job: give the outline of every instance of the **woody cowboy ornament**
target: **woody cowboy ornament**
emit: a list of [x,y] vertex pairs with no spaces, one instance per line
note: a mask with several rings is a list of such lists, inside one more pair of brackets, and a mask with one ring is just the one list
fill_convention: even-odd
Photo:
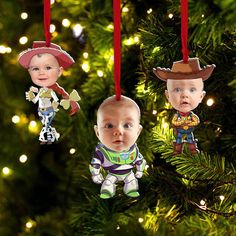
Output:
[[[167,69],[158,67],[153,69],[154,74],[160,79],[167,83],[167,90],[165,90],[165,94],[168,100],[177,111],[171,121],[176,139],[173,143],[174,150],[173,154],[181,154],[183,149],[183,143],[187,142],[189,150],[191,154],[196,154],[200,151],[197,148],[196,138],[194,140],[193,132],[194,128],[200,123],[198,116],[192,112],[198,105],[202,100],[206,93],[203,89],[204,87],[203,81],[207,80],[210,76],[215,68],[214,64],[205,66],[204,68],[200,68],[199,59],[197,58],[188,58],[187,62],[182,61],[184,60],[174,62],[171,69]],[[183,138],[186,137],[186,140]]]
[[[77,102],[80,98],[76,90],[73,90],[70,95],[62,88],[56,82],[61,75],[63,70],[69,68],[74,62],[73,58],[65,51],[61,49],[61,47],[51,42],[47,47],[45,41],[34,41],[32,47],[20,53],[18,60],[21,66],[28,70],[33,83],[39,87],[39,88],[31,86],[29,90],[26,93],[26,100],[31,101],[34,103],[38,103],[38,114],[40,119],[43,126],[40,133],[39,138],[42,144],[50,144],[58,140],[59,136],[55,128],[51,126],[52,121],[58,109],[59,103],[65,109],[69,109],[70,105],[71,107],[70,115],[72,116],[77,113],[80,107]],[[59,102],[57,94],[61,95],[63,99]]]

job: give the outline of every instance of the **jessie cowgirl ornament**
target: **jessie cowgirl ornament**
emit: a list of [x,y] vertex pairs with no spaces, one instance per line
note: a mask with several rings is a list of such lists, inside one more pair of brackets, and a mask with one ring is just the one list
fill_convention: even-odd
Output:
[[58,79],[61,75],[63,70],[69,68],[74,62],[73,58],[65,51],[61,49],[61,47],[51,42],[47,47],[45,41],[34,41],[32,47],[20,53],[18,60],[21,66],[28,70],[33,83],[40,87],[30,87],[29,91],[26,92],[26,100],[31,101],[34,103],[38,103],[38,114],[43,126],[40,133],[39,138],[42,144],[50,144],[57,140],[61,136],[57,132],[55,128],[51,126],[52,121],[55,115],[58,110],[59,100],[56,94],[60,94],[63,98],[60,103],[66,110],[71,106],[70,116],[71,116],[77,113],[80,107],[77,102],[80,98],[76,90],[73,90],[70,95],[61,87],[56,83]]

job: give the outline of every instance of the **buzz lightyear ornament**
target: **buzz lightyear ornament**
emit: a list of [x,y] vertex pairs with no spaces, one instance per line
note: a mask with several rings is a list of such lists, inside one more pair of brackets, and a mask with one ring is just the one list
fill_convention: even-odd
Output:
[[[145,169],[146,162],[142,155],[137,148],[136,141],[143,127],[139,124],[140,116],[140,111],[138,105],[131,99],[125,96],[121,96],[120,100],[117,101],[114,95],[104,100],[104,101],[100,106],[97,112],[97,123],[94,127],[95,132],[100,142],[97,146],[90,165],[90,170],[93,182],[97,184],[102,184],[100,192],[100,197],[103,199],[107,199],[112,197],[115,195],[117,182],[124,182],[123,192],[130,197],[139,197],[138,186],[138,179],[142,177]],[[104,180],[104,178],[101,172],[102,168],[107,174]],[[133,169],[137,169],[134,174]]]
[[[181,154],[183,149],[184,142],[187,142],[188,147],[191,154],[197,154],[199,151],[197,147],[196,139],[194,139],[193,132],[194,128],[200,123],[198,116],[192,112],[199,104],[202,100],[206,93],[203,89],[204,87],[203,81],[207,80],[210,76],[215,68],[214,64],[205,66],[204,68],[200,68],[199,59],[197,58],[188,58],[187,62],[182,61],[184,60],[174,62],[171,69],[162,68],[158,67],[153,69],[154,74],[160,79],[167,83],[167,89],[165,92],[166,97],[171,104],[177,111],[172,120],[171,123],[173,127],[176,139],[173,143],[174,150],[173,154]],[[186,137],[186,140],[183,138]]]
[[[58,110],[59,103],[65,109],[69,109],[70,105],[71,107],[70,115],[73,115],[77,113],[80,107],[77,102],[80,98],[76,90],[73,90],[70,95],[62,88],[56,82],[61,75],[63,70],[69,68],[74,62],[73,58],[59,46],[53,43],[46,47],[46,41],[34,41],[32,47],[20,53],[18,60],[21,66],[28,70],[33,83],[39,87],[39,88],[32,86],[26,93],[26,100],[31,101],[34,103],[38,103],[38,114],[40,119],[43,126],[40,133],[39,138],[42,144],[50,144],[58,140],[59,134],[54,127],[50,126],[56,113],[59,109]],[[57,94],[61,95],[63,99],[59,102]]]

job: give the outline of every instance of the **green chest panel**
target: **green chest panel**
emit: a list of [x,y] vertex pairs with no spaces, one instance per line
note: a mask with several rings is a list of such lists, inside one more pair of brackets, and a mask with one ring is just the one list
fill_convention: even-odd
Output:
[[116,164],[124,165],[125,164],[130,164],[135,160],[137,155],[137,151],[135,147],[132,151],[126,152],[119,152],[121,153],[109,151],[102,147],[99,148],[101,149],[99,149],[102,153],[111,163]]

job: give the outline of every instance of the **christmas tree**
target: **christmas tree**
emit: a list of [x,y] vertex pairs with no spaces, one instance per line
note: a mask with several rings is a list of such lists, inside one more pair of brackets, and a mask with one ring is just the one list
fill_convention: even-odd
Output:
[[216,68],[211,76],[205,83],[206,97],[196,110],[201,122],[195,131],[200,153],[192,156],[186,148],[181,155],[172,156],[173,131],[169,123],[174,111],[167,101],[164,94],[166,84],[156,78],[152,70],[156,67],[170,67],[174,61],[181,60],[180,15],[180,1],[159,0],[123,0],[121,4],[121,42],[122,46],[121,63],[121,82],[122,94],[134,99],[141,107],[141,122],[143,130],[138,140],[138,146],[148,164],[143,177],[139,182],[140,198],[129,198],[122,193],[122,186],[118,184],[116,196],[108,200],[104,200],[99,197],[100,186],[92,182],[89,166],[93,152],[98,141],[93,129],[96,122],[96,110],[104,99],[114,94],[113,53],[113,6],[111,0],[61,0],[51,1],[51,24],[52,42],[58,44],[74,58],[75,64],[68,70],[64,71],[58,82],[69,92],[76,88],[81,98],[80,104],[81,108],[77,115],[70,117],[67,111],[61,107],[53,122],[61,136],[57,143],[50,145],[39,145],[38,136],[41,126],[35,105],[25,100],[25,92],[33,85],[27,71],[18,64],[17,59],[20,52],[32,46],[34,40],[44,40],[43,18],[43,1],[19,0],[2,0],[0,4],[1,8],[0,30],[0,55],[1,115],[0,204],[0,235],[8,236],[17,235],[21,236],[128,235],[236,235],[236,186],[235,140],[236,64],[236,2],[232,0],[189,1],[189,32],[188,45],[190,57],[198,57],[202,66],[215,63]]

